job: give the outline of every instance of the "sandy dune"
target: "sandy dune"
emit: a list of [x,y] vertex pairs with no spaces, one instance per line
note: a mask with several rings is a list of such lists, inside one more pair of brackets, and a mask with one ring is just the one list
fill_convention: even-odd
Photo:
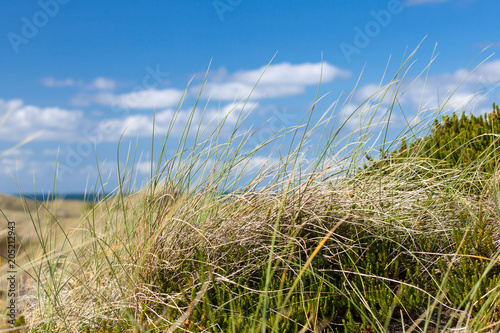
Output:
[[[7,235],[9,230],[7,228],[7,221],[15,221],[15,231],[24,245],[38,246],[39,241],[35,231],[34,224],[39,228],[46,229],[51,225],[60,225],[66,231],[76,227],[80,223],[82,214],[85,209],[85,203],[81,201],[76,201],[56,200],[52,202],[46,202],[40,203],[30,199],[24,199],[14,196],[0,194],[0,255],[5,256],[7,252]],[[6,261],[2,259],[2,267]]]

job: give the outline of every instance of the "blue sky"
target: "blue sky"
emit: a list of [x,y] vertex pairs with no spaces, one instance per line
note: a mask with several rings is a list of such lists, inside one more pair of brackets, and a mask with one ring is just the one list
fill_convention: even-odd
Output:
[[[361,1],[293,0],[280,2],[239,0],[184,1],[120,1],[42,0],[38,1],[4,1],[0,13],[0,120],[0,151],[5,151],[27,138],[33,139],[2,158],[0,170],[0,192],[17,193],[20,184],[24,192],[51,191],[57,158],[60,168],[57,183],[59,193],[82,192],[93,185],[97,176],[96,157],[106,175],[110,174],[109,188],[116,186],[117,143],[123,132],[123,146],[137,142],[137,152],[147,161],[151,152],[151,122],[155,108],[157,129],[160,135],[165,135],[173,113],[187,85],[192,79],[172,135],[171,154],[181,133],[180,129],[194,103],[207,68],[211,64],[208,80],[200,101],[201,112],[206,104],[208,116],[217,117],[236,106],[232,103],[245,97],[268,63],[273,60],[243,112],[249,116],[241,129],[256,128],[274,115],[274,120],[263,129],[269,132],[297,124],[314,100],[323,61],[323,78],[321,94],[329,93],[318,105],[314,121],[340,97],[339,106],[353,89],[361,72],[362,77],[352,101],[354,106],[373,93],[379,85],[389,60],[386,81],[395,74],[403,59],[421,43],[405,80],[412,83],[400,101],[406,116],[415,116],[422,105],[431,110],[481,61],[490,58],[466,80],[450,101],[450,110],[480,113],[488,111],[492,102],[500,102],[498,89],[485,96],[470,97],[485,87],[494,87],[500,79],[500,58],[495,54],[500,46],[498,22],[499,2],[494,0],[417,0]],[[433,54],[437,55],[426,77],[416,77],[428,65]],[[403,128],[397,115],[391,126],[392,134]],[[346,114],[354,109],[351,104],[334,112]],[[138,174],[138,185],[145,179],[145,167]],[[256,164],[261,163],[268,152],[254,158]],[[349,129],[358,125],[353,121]]]

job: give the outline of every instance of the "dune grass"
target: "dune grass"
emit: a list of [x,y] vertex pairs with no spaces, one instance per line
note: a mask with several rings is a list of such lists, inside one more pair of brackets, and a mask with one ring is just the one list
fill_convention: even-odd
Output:
[[[29,260],[22,268],[31,278],[18,301],[26,324],[17,329],[29,332],[389,332],[500,332],[499,200],[500,192],[498,174],[484,174],[473,167],[438,169],[426,159],[415,156],[363,168],[365,154],[381,149],[378,161],[405,135],[416,138],[447,106],[428,114],[421,110],[417,116],[393,142],[385,139],[391,114],[398,109],[398,95],[405,89],[404,79],[413,57],[411,53],[391,80],[344,118],[333,108],[324,113],[317,123],[310,122],[319,96],[296,127],[284,129],[255,146],[247,146],[255,132],[241,132],[246,112],[224,115],[218,123],[203,127],[193,122],[197,108],[195,104],[173,158],[165,154],[176,116],[165,139],[158,139],[162,148],[160,156],[152,157],[150,182],[141,192],[131,194],[136,153],[129,149],[126,165],[119,164],[119,188],[115,196],[89,206],[78,228],[66,231],[54,218],[50,224],[40,223],[33,214],[32,221],[41,245],[37,250],[30,249]],[[263,148],[272,145],[277,147],[266,163],[252,169]],[[221,143],[229,116],[238,118],[228,139]],[[343,128],[357,119],[357,129],[341,137]],[[95,187],[109,193],[100,176]],[[348,108],[353,92],[339,108]],[[373,134],[383,138],[372,148]],[[376,118],[382,109],[386,111],[381,119]],[[473,185],[479,191],[465,191]]]

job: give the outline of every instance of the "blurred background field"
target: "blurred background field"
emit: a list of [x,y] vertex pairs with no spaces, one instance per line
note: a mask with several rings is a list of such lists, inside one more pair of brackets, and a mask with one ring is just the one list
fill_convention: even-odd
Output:
[[[78,226],[81,221],[82,214],[87,206],[82,200],[57,200],[48,203],[46,202],[41,203],[29,198],[23,198],[16,196],[0,194],[0,209],[2,212],[2,225],[5,224],[5,230],[3,227],[0,233],[0,238],[2,243],[1,252],[2,256],[5,256],[8,229],[6,228],[7,224],[6,218],[10,221],[16,222],[16,230],[20,237],[23,243],[36,245],[38,242],[31,220],[39,218],[48,225],[57,218],[58,223],[67,231]],[[49,213],[45,207],[53,206],[58,208]]]

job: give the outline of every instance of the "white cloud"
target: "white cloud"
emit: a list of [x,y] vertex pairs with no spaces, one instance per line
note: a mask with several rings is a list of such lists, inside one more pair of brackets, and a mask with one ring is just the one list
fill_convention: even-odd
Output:
[[357,99],[362,101],[365,100],[372,98],[376,99],[380,98],[384,91],[387,87],[382,87],[377,84],[371,83],[366,85],[365,85],[360,88],[356,91],[356,95]]
[[[275,98],[300,94],[304,93],[308,86],[318,84],[322,75],[322,82],[330,82],[337,78],[348,78],[352,73],[325,62],[323,63],[310,63],[296,64],[284,63],[271,65],[266,69],[265,65],[257,69],[237,72],[229,74],[225,68],[213,71],[203,89],[202,97],[207,98],[213,98],[217,100],[230,101],[238,100],[247,97],[253,91],[251,99],[270,98]],[[121,94],[105,92],[94,94],[82,93],[76,96],[72,100],[73,105],[84,106],[94,103],[127,109],[141,109],[168,108],[176,106],[182,98],[184,91],[175,88],[161,89],[141,89]],[[93,85],[101,89],[114,87],[114,82],[109,82],[102,78],[94,81]],[[189,89],[188,97],[197,97],[201,88],[200,84]],[[254,90],[255,85],[263,72],[264,74]]]
[[324,62],[322,67],[320,63],[306,63],[295,65],[289,63],[285,63],[270,65],[266,70],[266,66],[264,66],[255,70],[236,72],[233,76],[234,80],[238,82],[242,82],[254,85],[262,74],[259,84],[275,84],[298,85],[314,85],[318,84],[321,74],[323,82],[329,82],[338,77],[345,78],[350,77],[350,72],[343,70],[328,63]]
[[421,5],[424,4],[437,4],[447,2],[450,0],[407,0],[404,4],[407,6]]
[[88,106],[92,103],[93,103],[96,97],[87,93],[79,93],[71,98],[70,102],[72,106],[79,107],[84,107]]
[[[348,78],[351,74],[349,71],[343,70],[324,61],[323,67],[321,63],[306,63],[294,65],[289,63],[273,64],[268,67],[264,66],[254,70],[243,71],[239,71],[233,74],[228,74],[226,70],[221,70],[217,71],[213,82],[208,82],[204,88],[203,97],[210,97],[220,100],[233,100],[247,97],[251,93],[251,99],[270,98],[275,98],[301,94],[305,92],[307,86],[318,84],[322,73],[322,83],[330,82],[337,78]],[[193,96],[199,92],[200,86],[193,87],[190,91]],[[253,92],[252,91],[257,81],[259,81]]]
[[[151,137],[153,126],[153,118],[152,114],[134,114],[121,119],[117,118],[109,119],[102,121],[96,128],[105,128],[106,140],[115,141],[123,132],[125,136],[133,136]],[[191,120],[192,124],[190,133],[194,134],[196,130],[196,126],[201,123],[201,129],[209,133],[226,117],[226,125],[231,125],[235,123],[238,115],[244,105],[240,104],[236,105],[231,103],[219,108],[210,107],[205,110],[196,109]],[[188,109],[175,113],[174,109],[166,109],[156,113],[154,127],[156,132],[160,134],[166,134],[168,131],[175,116],[176,120],[171,132],[172,136],[180,136],[186,127],[191,115],[192,110]],[[257,104],[248,102],[242,112],[248,112]]]
[[[480,107],[489,100],[485,95],[488,91],[497,89],[500,84],[500,60],[485,63],[471,73],[469,69],[461,68],[452,73],[446,73],[424,77],[420,77],[410,84],[410,80],[406,79],[398,89],[398,103],[408,106],[416,112],[424,109],[435,110],[439,108],[445,108],[450,111],[456,111],[460,112],[465,109],[469,110],[472,108]],[[372,95],[373,100],[377,101],[382,97],[381,93],[385,91],[386,87],[379,88],[377,84],[368,84],[358,89],[355,95],[358,102],[361,102]],[[396,83],[390,88],[388,93],[385,97],[387,104],[392,97],[398,83]]]
[[128,109],[148,109],[170,107],[174,106],[178,104],[183,94],[183,90],[174,89],[174,88],[160,90],[154,89],[144,90],[122,94],[100,93],[94,97],[95,102],[104,105],[108,105]]
[[462,111],[462,109],[472,107],[476,104],[480,104],[485,101],[485,93],[490,89],[494,88],[498,85],[500,74],[500,61],[494,61],[483,65],[471,73],[466,69],[460,69],[454,72],[431,76],[426,81],[425,78],[420,78],[411,86],[407,87],[405,93],[400,97],[400,102],[404,103],[408,103],[415,107],[426,108],[434,108],[449,107],[455,110]]
[[83,81],[70,78],[59,80],[52,77],[45,77],[41,79],[42,84],[46,87],[76,87],[81,88],[87,90],[111,90],[115,89],[116,85],[115,81],[111,79],[102,77],[98,77],[89,83],[84,83]]
[[[366,129],[376,137],[382,128],[380,125],[385,125],[388,118],[388,111],[392,108],[389,126],[391,130],[401,129],[408,125],[416,131],[426,128],[431,124],[430,122],[441,114],[449,114],[453,112],[460,114],[464,111],[478,115],[491,112],[491,102],[500,97],[500,94],[494,96],[491,92],[499,91],[500,81],[500,60],[485,63],[473,71],[470,69],[462,68],[450,73],[446,73],[413,79],[409,77],[405,78],[403,82],[391,82],[390,86],[380,86],[374,83],[365,84],[356,90],[351,104],[342,107],[339,114],[343,121],[351,115],[346,124],[346,128],[354,132],[362,133]],[[401,109],[404,113],[404,118],[401,114]],[[394,95],[397,91],[396,101]]]
[[75,138],[75,132],[79,127],[83,119],[83,115],[82,111],[76,110],[67,110],[56,107],[45,107],[43,108],[31,105],[24,105],[23,101],[19,99],[5,101],[7,100],[0,99],[0,118],[4,118],[5,122],[0,128],[0,138],[9,141],[19,141],[39,131],[43,130],[43,135],[36,138],[39,140],[54,140],[67,139],[71,140]]
[[[283,84],[277,85],[258,85],[254,90],[254,84],[249,84],[238,82],[230,82],[226,83],[208,83],[205,87],[203,93],[203,97],[211,97],[218,100],[230,101],[231,100],[245,98],[252,92],[251,99],[258,99],[262,97],[269,98],[274,98],[293,95],[301,94],[305,92],[306,85]],[[195,92],[199,90],[196,86],[191,92]]]
[[[32,180],[35,174],[41,175],[44,174],[48,177],[52,177],[54,172],[55,160],[49,161],[44,161],[39,158],[40,156],[36,150],[26,149],[19,148],[15,150],[4,158],[0,160],[0,181],[4,184],[14,182],[13,177],[18,179],[22,182],[27,180]],[[23,189],[29,192],[28,188]]]
[[47,87],[62,87],[75,86],[76,84],[75,80],[68,78],[69,79],[58,80],[52,77],[46,77],[41,79],[42,84]]
[[116,84],[115,81],[107,78],[102,77],[98,77],[91,83],[87,86],[88,89],[107,90],[111,90],[115,89]]

